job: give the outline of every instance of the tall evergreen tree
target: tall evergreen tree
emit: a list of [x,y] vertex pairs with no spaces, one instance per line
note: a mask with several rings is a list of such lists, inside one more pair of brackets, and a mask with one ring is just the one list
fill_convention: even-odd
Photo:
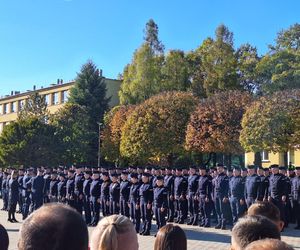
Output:
[[147,44],[149,44],[150,47],[153,52],[163,54],[164,52],[164,46],[160,40],[159,41],[158,32],[158,25],[153,21],[155,20],[151,19],[146,23],[146,27],[144,31],[144,39]]
[[99,128],[98,123],[103,121],[103,117],[105,112],[109,106],[109,100],[111,99],[106,97],[106,85],[103,77],[99,73],[99,71],[96,66],[92,61],[88,61],[87,63],[82,66],[81,70],[78,74],[75,83],[74,87],[70,91],[70,95],[69,102],[81,106],[86,110],[88,122],[87,128],[88,128],[90,133],[95,135],[90,137],[89,144],[86,151],[93,152],[89,162],[94,164],[96,163],[98,146],[98,137],[99,139],[98,130]]

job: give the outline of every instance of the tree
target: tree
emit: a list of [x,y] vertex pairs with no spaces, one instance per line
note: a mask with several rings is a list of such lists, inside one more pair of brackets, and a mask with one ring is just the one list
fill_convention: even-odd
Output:
[[241,121],[244,111],[251,101],[251,96],[245,92],[235,91],[229,91],[225,92],[222,92],[203,100],[192,114],[186,130],[186,149],[190,151],[205,153],[221,153],[229,155],[234,154],[242,154],[244,151],[240,144],[239,139],[240,132],[242,128],[241,125]]
[[131,113],[134,109],[134,106],[117,106],[109,111],[105,116],[104,123],[104,127],[101,139],[102,143],[101,152],[105,156],[105,160],[113,162],[117,164],[117,165],[121,164],[127,160],[122,157],[120,153],[120,146],[122,131],[123,126]]
[[203,87],[207,96],[211,95],[219,91],[242,89],[237,80],[237,60],[234,52],[232,36],[233,36],[231,32],[229,32],[228,28],[221,24],[216,30],[216,36],[215,40],[210,38],[206,39],[203,43],[197,50],[201,59],[200,70],[201,74],[203,78]]
[[164,64],[161,70],[162,70],[163,79],[162,84],[162,90],[165,91],[170,91],[174,90],[179,91],[186,91],[191,89],[190,85],[191,85],[189,77],[188,64],[184,52],[180,50],[171,50],[167,55],[165,59]]
[[0,137],[0,156],[1,162],[5,165],[14,165],[21,166],[19,165],[32,166],[53,166],[59,164],[58,149],[58,140],[55,134],[55,129],[52,125],[46,124],[37,117],[31,117],[31,118],[19,120],[11,123],[4,128]]
[[121,105],[136,104],[140,103],[161,91],[161,85],[162,79],[161,68],[163,64],[163,56],[155,55],[149,44],[145,43],[134,53],[133,59],[131,63],[125,67],[123,74],[123,80],[119,94],[120,98]]
[[196,99],[191,93],[177,92],[167,92],[155,96],[147,100],[143,103],[137,106],[127,119],[122,129],[121,143],[120,146],[121,155],[130,159],[131,163],[143,163],[154,162],[162,165],[167,163],[171,166],[175,157],[184,151],[185,128],[189,119],[190,114],[196,105]]
[[105,111],[108,109],[109,103],[110,98],[106,98],[106,85],[103,77],[99,73],[99,71],[96,66],[92,61],[88,61],[87,63],[82,66],[80,73],[78,73],[76,78],[74,87],[70,89],[70,94],[69,103],[76,104],[82,107],[86,110],[88,119],[87,132],[91,132],[95,134],[94,138],[90,138],[89,145],[88,145],[91,158],[90,157],[88,163],[93,164],[97,163],[98,140],[98,123],[102,122]]
[[300,88],[300,53],[299,49],[300,39],[300,24],[295,24],[288,29],[283,31],[279,32],[274,46],[270,45],[270,51],[265,55],[257,66],[257,70],[262,86],[262,90],[264,94],[269,94],[281,90]]
[[260,59],[257,53],[257,49],[249,44],[248,43],[240,46],[240,47],[236,52],[237,61],[238,69],[238,81],[242,88],[250,93],[257,93],[260,91],[260,87],[259,82],[257,78],[256,67],[259,62]]
[[164,46],[158,37],[158,25],[153,21],[155,20],[151,19],[146,23],[146,27],[144,31],[144,39],[146,43],[150,46],[151,50],[155,52],[156,53],[163,54],[164,52]]
[[88,123],[89,119],[88,114],[84,108],[76,104],[68,103],[56,113],[52,116],[51,123],[56,129],[56,134],[59,139],[59,144],[58,144],[60,155],[60,163],[67,164],[79,162],[87,162],[94,157],[93,154],[94,153],[89,146],[90,141],[95,137],[97,137],[97,133],[89,130],[89,125]]
[[258,152],[265,150],[275,152],[286,152],[291,149],[299,148],[300,132],[299,118],[300,110],[300,90],[287,90],[285,91],[277,92],[269,96],[265,96],[260,98],[254,102],[247,109],[242,120],[242,129],[240,137],[240,141],[246,152]]
[[28,98],[26,100],[23,106],[21,106],[21,109],[18,114],[18,119],[23,120],[25,120],[29,118],[37,118],[41,121],[46,122],[48,119],[50,115],[49,111],[47,109],[46,97],[42,95],[41,95],[36,91],[34,91],[34,92],[30,94]]

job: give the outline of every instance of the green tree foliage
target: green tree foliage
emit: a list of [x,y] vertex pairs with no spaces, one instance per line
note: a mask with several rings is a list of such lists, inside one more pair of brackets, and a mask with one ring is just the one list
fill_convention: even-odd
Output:
[[175,156],[184,151],[185,129],[189,119],[190,114],[194,109],[196,105],[196,100],[193,94],[181,92],[167,92],[155,96],[138,105],[130,115],[124,125],[122,132],[120,148],[121,154],[131,160],[132,163],[139,162],[139,163],[156,162],[156,163],[167,162],[171,165]]
[[122,129],[127,119],[131,113],[134,109],[134,106],[117,106],[109,111],[105,116],[104,121],[104,126],[101,139],[102,143],[101,151],[107,161],[114,162],[118,165],[121,163],[127,161],[120,155],[120,146],[122,131]]
[[257,66],[257,70],[262,86],[262,90],[264,94],[268,94],[280,90],[300,88],[300,46],[299,48],[300,40],[300,25],[296,23],[286,30],[279,32],[277,37],[275,46],[270,46],[270,51],[265,55]]
[[94,157],[92,154],[95,153],[90,151],[89,143],[91,138],[97,137],[97,133],[89,130],[89,125],[88,123],[89,119],[88,114],[84,108],[76,104],[67,103],[67,104],[56,113],[55,113],[51,119],[51,123],[56,129],[56,135],[59,140],[59,144],[56,146],[59,147],[60,157],[60,162],[64,164],[69,164],[75,162],[87,162]]
[[248,43],[240,46],[236,52],[236,56],[238,61],[238,81],[242,88],[250,93],[258,93],[260,90],[259,79],[258,81],[257,76],[256,67],[259,62],[260,59],[257,53],[257,49],[249,44]]
[[36,91],[32,93],[31,93],[27,99],[26,100],[23,106],[21,106],[21,109],[18,114],[18,119],[25,120],[31,118],[37,118],[42,121],[45,122],[47,121],[50,115],[49,111],[47,109],[47,104],[45,98],[46,97],[41,95]]
[[53,166],[58,163],[58,141],[55,135],[55,129],[52,125],[46,124],[37,117],[33,117],[17,121],[11,123],[5,127],[0,137],[0,156],[1,162],[5,165],[14,165],[37,166]]
[[160,92],[161,88],[162,77],[161,72],[161,68],[163,64],[163,56],[159,55],[155,55],[149,44],[145,43],[134,53],[132,62],[125,67],[123,74],[123,80],[119,94],[121,104],[136,104],[142,102],[152,96]]
[[265,96],[260,98],[249,107],[247,109],[242,120],[242,129],[240,137],[240,142],[246,151],[258,152],[264,150],[276,152],[286,152],[290,149],[299,147],[300,135],[300,127],[299,122],[300,118],[300,90],[287,90],[283,91],[277,92],[270,96]]
[[174,90],[179,91],[186,91],[191,89],[190,85],[191,85],[189,77],[189,66],[184,52],[180,50],[171,50],[167,55],[165,59],[164,64],[161,70],[162,70],[163,79],[162,84],[161,90],[164,91],[170,91]]
[[192,151],[206,153],[212,153],[239,154],[243,153],[243,149],[240,144],[239,139],[240,132],[242,128],[241,125],[241,120],[246,107],[251,103],[251,96],[245,92],[235,91],[229,91],[225,92],[222,92],[203,100],[192,114],[187,127],[186,136],[186,149]]
[[87,113],[87,130],[93,136],[89,138],[89,143],[86,150],[89,152],[90,157],[87,161],[91,164],[95,164],[97,162],[98,140],[98,124],[96,123],[102,122],[104,114],[108,108],[109,98],[106,97],[106,85],[103,77],[99,73],[99,71],[96,66],[92,61],[88,61],[87,63],[82,66],[81,70],[78,74],[73,88],[71,88],[69,102],[73,104],[76,104],[84,108]]
[[237,60],[233,46],[233,35],[226,26],[222,25],[217,27],[215,40],[208,38],[202,44],[196,51],[201,59],[200,68],[200,73],[197,73],[198,77],[200,75],[198,78],[200,85],[201,85],[203,81],[203,87],[207,96],[211,95],[219,91],[231,90],[240,89],[241,87],[237,80],[238,77],[237,72]]

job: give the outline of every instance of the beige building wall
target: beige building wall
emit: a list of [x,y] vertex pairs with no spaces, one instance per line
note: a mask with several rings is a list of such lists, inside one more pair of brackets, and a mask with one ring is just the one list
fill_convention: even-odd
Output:
[[[268,155],[267,159],[263,157],[262,158],[262,166],[264,167],[268,167],[273,164],[277,164],[280,166],[284,166],[284,153],[274,153],[268,152],[267,157]],[[300,166],[300,150],[290,150],[288,153],[288,164],[290,161],[292,165],[296,166]],[[256,155],[252,152],[248,152],[250,153],[245,153],[245,165],[252,165],[254,161],[254,155]],[[263,156],[265,155],[264,153]]]
[[[0,134],[4,127],[11,122],[16,120],[21,107],[26,101],[28,97],[33,91],[28,92],[6,96],[0,99]],[[70,89],[74,86],[74,82],[71,82],[63,84],[53,84],[49,87],[35,90],[41,95],[46,95],[46,101],[48,105],[48,109],[50,113],[54,113],[58,111],[67,102]],[[110,107],[115,107],[113,106],[119,105],[119,98],[118,93],[121,85],[121,81],[112,79],[105,78],[105,80],[107,91],[107,98],[111,98],[109,103]]]

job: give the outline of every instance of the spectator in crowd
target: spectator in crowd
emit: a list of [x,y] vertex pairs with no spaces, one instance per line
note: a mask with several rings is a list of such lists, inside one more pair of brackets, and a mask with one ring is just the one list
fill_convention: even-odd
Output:
[[138,250],[138,242],[136,233],[135,228],[133,224],[126,216],[120,215],[110,215],[112,216],[105,217],[100,221],[95,229],[92,234],[90,244],[91,250]]
[[9,243],[9,239],[8,234],[5,228],[0,224],[0,250],[8,250]]
[[86,225],[81,215],[72,208],[66,205],[49,203],[32,213],[24,222],[20,230],[20,238],[18,244],[18,250],[27,250],[31,249],[38,250],[88,250],[88,233]]
[[269,219],[277,225],[279,231],[281,232],[284,227],[284,223],[280,218],[280,212],[279,210],[273,203],[269,202],[257,202],[249,207],[247,214],[250,216],[252,216],[259,215],[267,217]]
[[286,243],[277,239],[265,239],[261,240],[258,240],[253,242],[247,246],[245,250],[293,250],[295,249],[288,245]]
[[187,248],[187,239],[185,233],[179,226],[175,226],[172,224],[168,224],[160,228],[160,229],[157,234],[154,247],[154,250],[186,250]]
[[263,216],[245,216],[247,217],[240,218],[232,230],[231,246],[231,250],[244,250],[248,244],[256,240],[268,238],[281,239],[279,231],[277,227],[272,221],[267,218]]

